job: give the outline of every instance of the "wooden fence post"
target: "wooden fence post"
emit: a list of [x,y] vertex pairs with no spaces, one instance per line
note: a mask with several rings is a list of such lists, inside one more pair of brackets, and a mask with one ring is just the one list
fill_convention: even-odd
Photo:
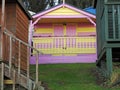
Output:
[[38,84],[38,76],[39,72],[38,74],[39,70],[38,66],[39,56],[39,52],[37,52],[36,61],[36,84]]
[[[5,23],[4,25],[5,19],[5,0],[2,0],[2,13],[0,19],[1,17],[1,24],[0,37],[0,59],[2,59],[1,62],[3,59],[3,35],[4,27]],[[4,63],[2,62],[0,66],[0,90],[3,90],[4,88],[4,82],[3,84],[4,80]]]

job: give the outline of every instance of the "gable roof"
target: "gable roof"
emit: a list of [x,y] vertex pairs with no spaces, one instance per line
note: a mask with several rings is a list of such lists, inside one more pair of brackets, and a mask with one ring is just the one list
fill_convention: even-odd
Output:
[[[58,5],[50,9],[44,11],[36,14],[32,16],[34,17],[32,18],[37,18],[45,15],[54,11],[63,7],[64,7],[76,12],[77,13],[81,14],[88,17],[95,18],[96,18],[96,16],[92,14],[81,9],[79,9],[67,4],[62,4]],[[62,17],[61,16],[61,18],[62,18]]]
[[26,8],[19,0],[14,0],[17,1],[18,4],[27,16],[31,21],[32,17]]

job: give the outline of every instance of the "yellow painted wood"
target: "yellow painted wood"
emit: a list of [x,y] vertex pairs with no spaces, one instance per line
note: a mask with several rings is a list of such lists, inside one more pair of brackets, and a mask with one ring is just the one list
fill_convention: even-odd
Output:
[[4,80],[4,84],[13,84],[13,80]]
[[77,31],[75,32],[96,32],[96,28],[94,27],[77,27]]
[[[57,55],[55,54],[59,55],[62,54],[60,55],[65,54],[69,55],[72,54],[83,54],[87,53],[85,54],[92,53],[96,53],[96,48],[94,46],[95,41],[96,43],[96,38],[94,37],[54,37],[44,38],[40,37],[42,38],[35,38],[33,39],[34,45],[35,48],[35,44],[40,44],[38,43],[47,44],[47,48],[40,48],[36,47],[36,48],[45,54],[53,54]],[[86,46],[86,48],[83,44],[81,47],[81,44],[79,48],[78,45],[78,43],[82,43],[82,45],[84,41],[85,42],[89,44],[92,42],[92,46]],[[63,38],[63,42],[64,44],[62,45],[62,42],[58,41],[60,42],[57,44],[61,45],[61,46],[56,47],[56,39],[62,40]],[[75,42],[74,47],[72,47],[72,39],[76,39],[76,44]],[[69,38],[70,40],[69,44],[71,44],[69,48],[68,45],[66,43]],[[50,44],[52,45],[50,48]],[[35,52],[34,53],[35,55]]]
[[84,15],[78,12],[73,10],[66,7],[62,7],[58,9],[46,14],[47,15],[82,15],[82,16]]
[[64,24],[64,37],[66,34],[66,26]]
[[51,28],[38,28],[40,29],[36,29],[35,32],[36,33],[54,33],[54,30]]

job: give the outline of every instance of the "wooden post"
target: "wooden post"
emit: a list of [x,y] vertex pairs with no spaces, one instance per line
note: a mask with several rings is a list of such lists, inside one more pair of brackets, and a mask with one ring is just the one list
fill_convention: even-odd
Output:
[[[5,0],[2,0],[2,9],[1,20],[1,24],[0,37],[0,59],[3,60],[3,33],[4,29],[5,15]],[[0,68],[1,69],[0,72],[0,90],[3,90],[4,88],[4,82],[3,84],[4,78],[4,63],[1,63]]]
[[27,47],[27,80],[28,90],[29,90],[30,86],[29,88],[30,84],[29,86],[29,81],[30,75],[29,77],[30,70],[29,72],[30,66],[29,68],[30,62],[29,64],[30,56],[30,49],[31,48]]
[[37,52],[36,61],[36,84],[38,84],[38,73],[39,75],[38,71],[39,73],[38,64],[39,56],[39,52]]
[[106,56],[107,68],[108,76],[110,79],[110,77],[112,73],[112,52],[111,48],[106,48]]
[[19,46],[18,53],[18,74],[17,78],[18,76],[18,81],[16,82],[21,83],[20,79],[20,75],[21,71],[20,72],[21,64],[21,42],[19,42]]
[[16,74],[15,68],[13,68],[13,90],[15,90],[15,86],[16,78],[15,72]]
[[10,46],[9,59],[9,77],[11,75],[11,71],[12,63],[12,37],[10,37]]

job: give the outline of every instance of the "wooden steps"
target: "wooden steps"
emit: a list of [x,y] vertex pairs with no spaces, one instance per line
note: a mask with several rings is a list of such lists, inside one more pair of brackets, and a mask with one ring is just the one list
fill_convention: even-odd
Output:
[[[34,83],[35,82],[31,79],[30,78],[28,82],[27,74],[26,76],[22,74],[18,74],[18,72],[16,72],[12,67],[10,71],[9,70],[9,66],[5,65],[5,72],[4,72],[6,77],[10,79],[10,80],[5,81],[6,84],[11,84],[9,83],[14,84],[18,84],[22,86],[27,89],[29,88],[29,90],[32,90]],[[28,83],[29,81],[29,85]]]

